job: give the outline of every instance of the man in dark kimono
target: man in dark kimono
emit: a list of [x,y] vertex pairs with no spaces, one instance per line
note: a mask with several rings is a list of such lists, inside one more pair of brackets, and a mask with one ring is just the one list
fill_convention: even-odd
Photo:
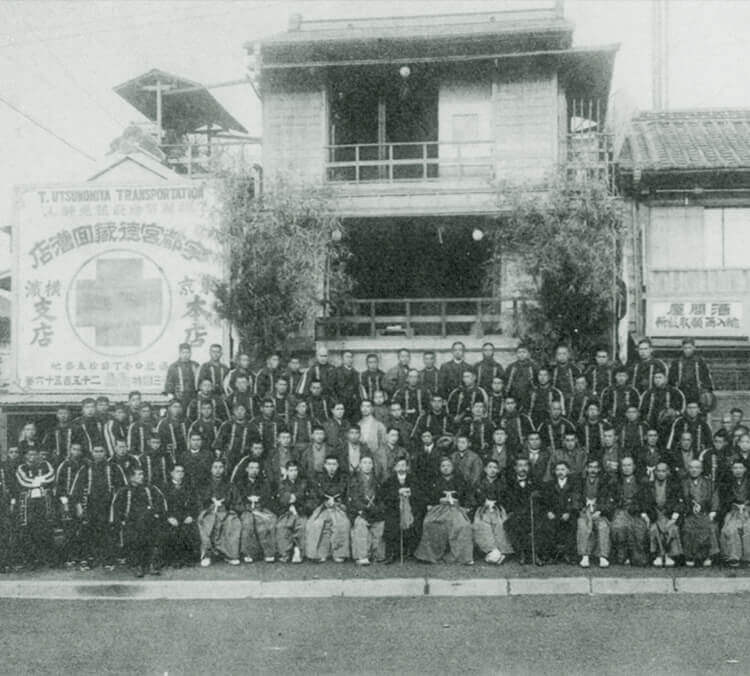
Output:
[[72,441],[73,429],[70,419],[70,409],[66,406],[59,406],[56,412],[56,424],[45,436],[42,443],[43,447],[47,452],[52,465],[56,467],[66,458]]
[[683,432],[687,431],[691,433],[693,443],[695,449],[698,453],[712,446],[712,433],[710,425],[706,422],[705,418],[701,415],[700,406],[696,399],[687,403],[684,415],[677,418],[672,425],[666,447],[671,450],[675,448]]
[[614,372],[614,385],[606,387],[601,394],[601,410],[602,416],[614,425],[618,426],[624,423],[627,409],[632,406],[638,408],[640,403],[640,396],[638,392],[635,388],[628,384],[628,374],[627,369],[623,366],[618,366]]
[[719,507],[719,494],[714,484],[708,476],[704,476],[702,462],[696,459],[689,463],[688,476],[682,481],[683,497],[685,508],[685,517],[682,527],[682,540],[686,565],[690,567],[701,564],[705,567],[711,567],[714,558],[719,552],[716,519]]
[[277,353],[272,353],[267,359],[264,367],[255,375],[254,392],[257,399],[263,399],[267,397],[272,397],[275,390],[276,380],[281,376],[280,363],[280,355]]
[[586,375],[588,387],[595,397],[601,397],[606,388],[613,386],[614,372],[616,367],[610,362],[608,350],[604,348],[599,348],[595,354],[595,363],[586,370]]
[[714,384],[709,368],[704,358],[696,353],[695,339],[686,337],[682,342],[682,353],[679,358],[671,363],[668,373],[668,383],[683,392],[688,402],[701,402],[701,396],[706,392],[713,392]]
[[575,379],[582,375],[579,369],[571,360],[569,348],[563,344],[557,347],[555,354],[555,361],[551,375],[551,382],[552,386],[560,390],[564,398],[566,405],[566,409],[572,398],[575,388]]
[[165,380],[164,394],[179,401],[185,409],[197,395],[197,378],[200,364],[192,360],[192,349],[189,343],[182,343],[179,347],[179,358],[169,366]]
[[381,488],[381,493],[384,510],[384,531],[383,535],[386,551],[386,563],[392,563],[398,560],[412,557],[419,541],[424,508],[419,483],[413,473],[409,471],[408,459],[401,457],[396,460],[393,473],[386,479]]
[[404,386],[396,390],[391,399],[391,404],[397,403],[401,406],[405,420],[413,425],[421,414],[426,411],[429,406],[430,398],[428,391],[419,386],[419,375],[417,369],[410,369],[407,375],[406,382]]
[[158,422],[152,418],[152,411],[150,403],[142,403],[139,410],[140,411],[138,419],[131,423],[128,429],[128,444],[130,455],[139,456],[146,452],[149,438],[155,433]]
[[73,421],[71,442],[80,443],[84,457],[89,458],[94,445],[105,445],[104,430],[104,425],[100,419],[96,414],[96,401],[92,398],[87,398],[82,401],[82,414]]
[[451,435],[451,424],[441,396],[437,394],[433,394],[430,401],[430,406],[429,410],[419,416],[411,432],[411,441],[413,446],[418,446],[422,436],[425,431],[430,431],[434,440]]
[[647,488],[635,475],[635,462],[630,456],[621,460],[621,476],[612,482],[613,516],[611,524],[612,542],[616,563],[626,565],[643,566],[647,565],[648,530],[650,526],[650,520],[647,513]]
[[657,372],[667,374],[667,367],[665,362],[654,357],[652,343],[647,337],[638,342],[638,359],[632,367],[631,380],[631,385],[642,395],[655,384],[654,377]]
[[174,462],[176,458],[186,452],[187,448],[187,440],[188,436],[187,432],[188,424],[183,415],[183,408],[179,401],[174,401],[169,404],[166,416],[159,421],[156,429],[156,433],[162,441],[162,447]]
[[342,354],[342,364],[335,369],[334,378],[334,395],[337,401],[343,404],[346,417],[350,418],[358,414],[359,408],[361,388],[361,379],[360,374],[354,367],[354,357],[353,352],[349,350],[345,350]]
[[186,480],[186,473],[185,468],[179,461],[172,469],[169,483],[164,492],[166,503],[166,515],[164,530],[164,547],[166,563],[177,568],[194,565],[198,558],[200,545],[200,539],[197,524],[198,507],[196,497],[197,491],[202,489],[202,486],[191,486]]
[[683,511],[682,488],[679,480],[670,476],[668,464],[660,461],[655,468],[653,481],[648,483],[645,489],[646,511],[651,522],[650,529],[650,550],[653,558],[653,565],[657,567],[674,567],[676,559],[682,557],[682,548],[678,523]]
[[212,344],[209,349],[210,360],[200,366],[197,376],[197,381],[199,384],[205,379],[211,383],[211,388],[210,393],[218,397],[224,396],[224,382],[229,373],[229,366],[221,362],[222,352],[222,346],[218,344]]
[[216,393],[215,388],[212,382],[209,378],[199,378],[199,390],[197,396],[189,404],[185,412],[185,417],[190,424],[199,418],[203,403],[209,403],[212,407],[213,415],[222,421],[227,420],[230,416],[229,410],[226,402],[221,393]]
[[439,369],[436,368],[436,356],[434,351],[429,350],[424,352],[422,357],[423,361],[423,368],[419,373],[419,383],[422,388],[432,395],[440,392],[439,387]]
[[474,370],[477,376],[477,382],[478,386],[489,392],[492,386],[493,379],[498,377],[504,380],[504,370],[500,363],[495,360],[495,348],[492,343],[488,342],[482,345],[482,359],[474,365]]
[[350,555],[350,522],[346,512],[348,475],[339,470],[339,457],[331,454],[325,459],[324,470],[313,479],[310,494],[314,508],[307,521],[305,537],[307,558],[316,561],[324,562],[331,556],[336,563],[343,563]]
[[462,385],[464,372],[472,370],[471,366],[464,360],[465,350],[465,346],[462,342],[458,341],[451,346],[452,359],[440,365],[438,388],[439,393],[447,400],[450,394]]
[[531,360],[528,348],[524,345],[519,345],[516,351],[516,360],[509,365],[506,371],[506,392],[516,400],[520,411],[525,412],[529,410],[531,394],[535,384],[538,368],[537,364]]
[[[372,353],[367,355],[366,360],[366,370],[360,375],[360,384],[361,390],[359,394],[359,402],[366,399],[372,401],[376,391],[384,391],[384,382],[385,374],[379,367],[379,359],[376,354]],[[353,413],[354,417],[358,415],[358,410]]]
[[666,372],[658,368],[654,368],[653,380],[654,384],[644,392],[641,399],[640,410],[641,417],[648,426],[658,429],[662,443],[667,444],[671,427],[676,419],[685,412],[685,398],[682,392],[676,388],[667,384]]
[[251,370],[251,363],[250,356],[245,353],[240,353],[237,357],[236,362],[236,366],[230,370],[224,380],[223,387],[225,394],[229,397],[234,391],[236,386],[236,382],[239,377],[243,376],[247,379],[249,390],[254,393],[255,377]]
[[399,389],[403,388],[406,384],[407,378],[410,368],[411,355],[409,349],[400,349],[397,355],[397,364],[386,372],[383,385],[385,391],[390,398]]
[[304,397],[310,394],[310,386],[313,381],[317,381],[321,383],[323,395],[332,396],[335,391],[335,367],[329,363],[329,355],[326,347],[319,347],[316,352],[314,363],[305,371],[296,392],[293,393]]

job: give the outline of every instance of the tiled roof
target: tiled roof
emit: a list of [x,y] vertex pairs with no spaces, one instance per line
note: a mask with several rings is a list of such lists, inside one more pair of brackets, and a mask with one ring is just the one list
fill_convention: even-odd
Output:
[[692,110],[638,113],[631,121],[618,161],[623,171],[708,171],[750,169],[750,110],[717,109],[713,110]]

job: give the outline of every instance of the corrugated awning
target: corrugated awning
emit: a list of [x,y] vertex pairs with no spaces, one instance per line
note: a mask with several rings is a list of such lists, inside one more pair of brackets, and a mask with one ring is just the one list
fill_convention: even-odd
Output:
[[247,134],[246,128],[229,113],[202,84],[158,69],[153,69],[148,72],[114,87],[114,91],[151,121],[156,121],[157,113],[156,93],[153,88],[159,84],[164,86],[162,109],[162,125],[164,129],[173,130],[180,134],[194,133],[202,127],[217,128],[227,132],[233,131]]

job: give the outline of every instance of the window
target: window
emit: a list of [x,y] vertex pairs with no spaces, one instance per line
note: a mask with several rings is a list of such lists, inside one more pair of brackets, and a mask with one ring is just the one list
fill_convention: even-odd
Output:
[[672,207],[652,209],[648,238],[649,264],[652,269],[750,268],[750,208],[730,208]]

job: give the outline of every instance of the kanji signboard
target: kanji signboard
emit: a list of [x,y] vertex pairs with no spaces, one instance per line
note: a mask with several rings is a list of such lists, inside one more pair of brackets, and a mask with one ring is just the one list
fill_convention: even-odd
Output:
[[649,301],[649,335],[655,336],[684,335],[713,336],[739,336],[748,334],[743,322],[743,306],[741,302],[718,299],[719,300],[681,299],[668,301]]
[[175,359],[179,342],[191,343],[196,360],[207,358],[210,343],[223,343],[223,329],[214,312],[212,280],[220,276],[221,264],[208,230],[206,196],[203,186],[193,184],[164,187],[113,187],[90,184],[71,188],[31,188],[18,191],[14,248],[16,259],[14,279],[14,385],[23,390],[41,392],[125,392],[135,389],[154,394],[162,391],[167,363]]

